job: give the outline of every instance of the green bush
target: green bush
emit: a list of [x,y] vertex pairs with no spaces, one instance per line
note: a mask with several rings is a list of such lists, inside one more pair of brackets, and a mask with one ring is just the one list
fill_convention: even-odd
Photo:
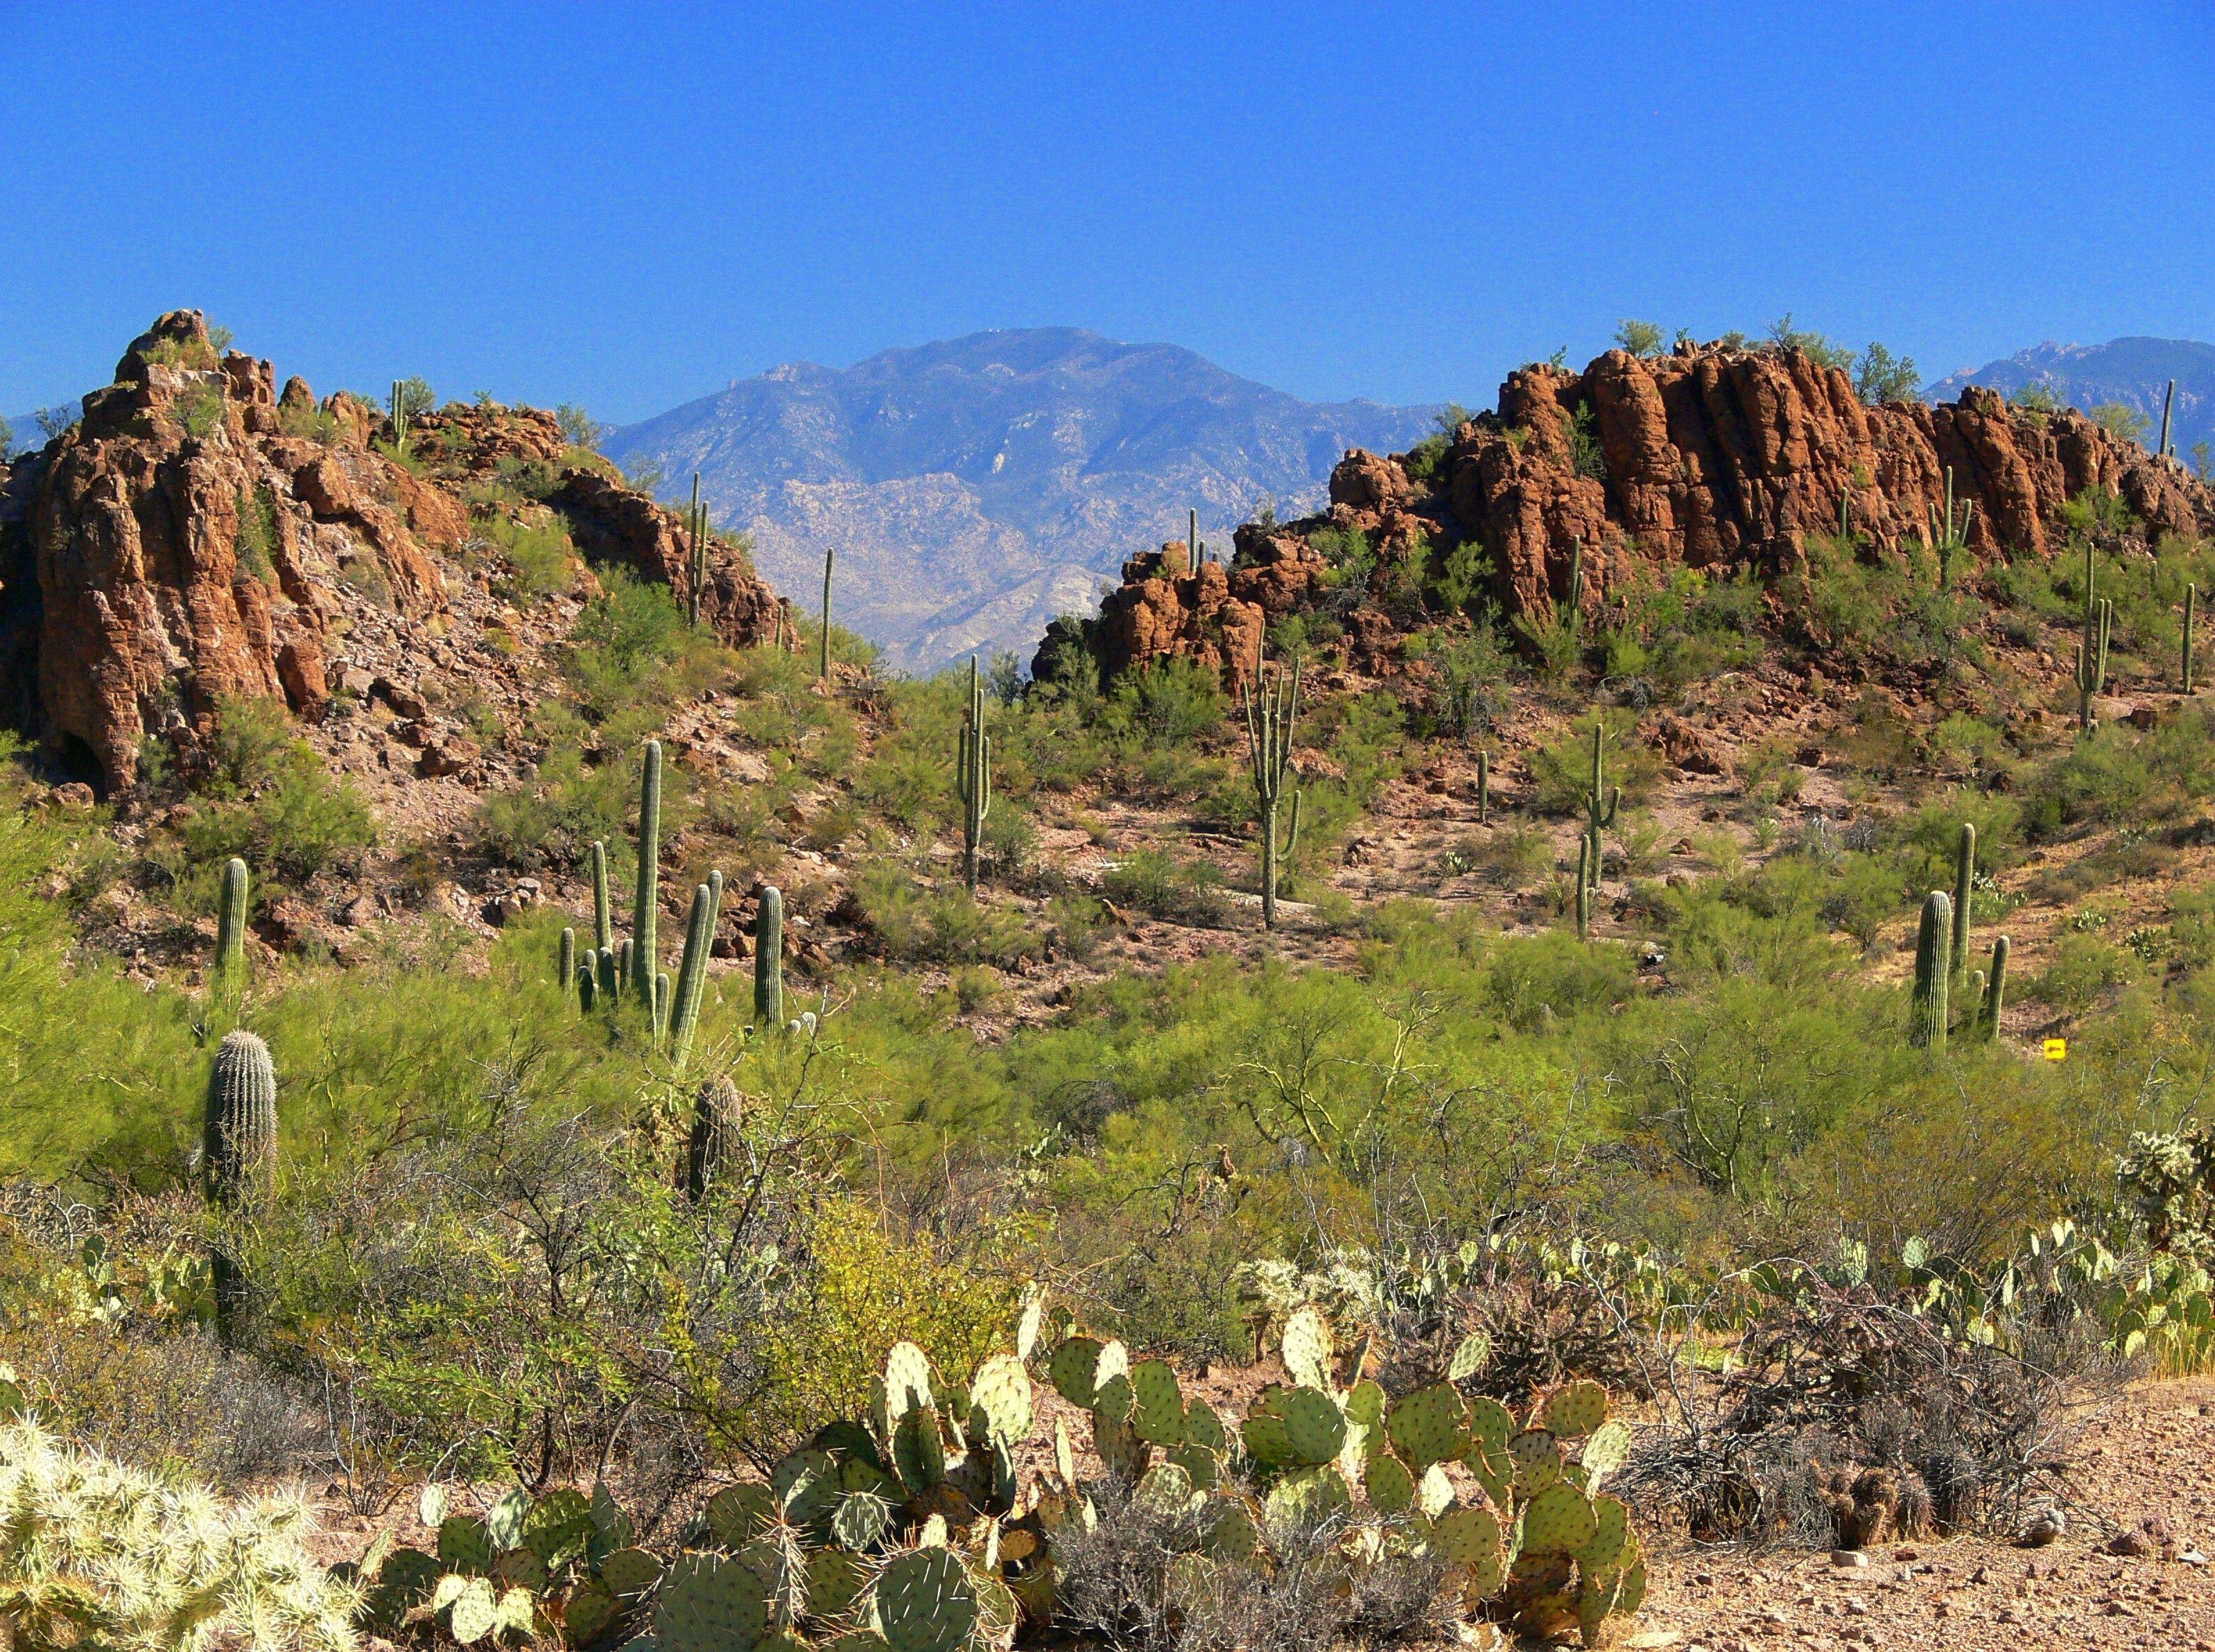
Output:
[[1182,863],[1163,851],[1140,850],[1109,869],[1101,880],[1102,891],[1109,900],[1171,922],[1194,927],[1222,927],[1229,917],[1222,893],[1222,874],[1207,862]]

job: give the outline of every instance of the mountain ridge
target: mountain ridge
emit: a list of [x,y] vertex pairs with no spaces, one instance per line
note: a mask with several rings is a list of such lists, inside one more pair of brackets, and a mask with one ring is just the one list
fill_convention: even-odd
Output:
[[2093,346],[2047,341],[1973,369],[1962,369],[1930,386],[1924,395],[1934,402],[1951,401],[1970,384],[1995,389],[2011,396],[2034,384],[2044,384],[2064,403],[2085,411],[2106,403],[2120,403],[2148,420],[2147,446],[2158,443],[2163,401],[2169,380],[2175,380],[2176,397],[2170,438],[2174,451],[2189,459],[2194,443],[2215,440],[2215,343],[2132,335]]
[[783,591],[807,594],[819,578],[824,546],[838,549],[834,617],[883,644],[893,665],[928,671],[974,650],[1027,649],[1055,614],[1085,607],[1130,555],[1184,532],[1188,509],[1200,511],[1203,534],[1227,544],[1230,531],[1267,501],[1295,513],[1321,502],[1331,468],[1348,447],[1402,447],[1428,431],[1433,410],[1357,400],[1313,403],[1233,373],[1173,343],[1126,344],[1078,327],[998,329],[880,352],[846,368],[791,362],[604,435],[603,451],[625,465],[659,464],[666,498],[684,493],[696,470],[719,525],[752,533],[758,565]]

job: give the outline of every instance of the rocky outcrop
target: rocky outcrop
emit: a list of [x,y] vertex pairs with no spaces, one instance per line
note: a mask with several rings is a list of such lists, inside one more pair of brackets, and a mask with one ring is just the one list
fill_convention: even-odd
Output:
[[[571,469],[549,501],[567,518],[574,542],[590,561],[625,567],[643,580],[668,586],[682,605],[689,605],[693,581],[691,549],[679,516],[595,470]],[[780,610],[786,614],[783,634],[792,634],[788,605],[755,575],[744,551],[727,540],[710,537],[700,603],[700,616],[729,647],[742,648],[768,643],[780,634]]]
[[[218,357],[199,311],[166,314],[123,353],[114,384],[84,396],[83,419],[37,455],[15,462],[0,491],[0,674],[9,718],[110,793],[130,787],[148,736],[167,739],[188,763],[206,751],[220,703],[236,697],[281,699],[294,713],[313,717],[330,696],[334,643],[355,614],[373,610],[427,639],[449,614],[446,558],[471,539],[470,515],[461,494],[469,478],[536,466],[532,486],[565,514],[586,558],[620,562],[687,599],[690,579],[676,513],[625,488],[568,448],[554,418],[528,410],[452,408],[414,422],[410,452],[440,458],[432,475],[391,458],[385,414],[342,392],[320,402],[297,377],[278,395],[271,364],[233,352]],[[752,573],[740,550],[724,544],[711,559],[702,611],[733,645],[764,641],[775,631],[778,600]]]
[[[1809,532],[1836,532],[1840,517],[1881,556],[1930,536],[1951,482],[1957,511],[1970,507],[1967,553],[1977,560],[2053,552],[2065,505],[2089,488],[2118,494],[2157,540],[2162,533],[2215,533],[2215,494],[2177,464],[2114,437],[2079,413],[2013,408],[1994,391],[1969,388],[1952,404],[1862,403],[1849,375],[1797,351],[1684,346],[1659,359],[1611,350],[1577,373],[1540,364],[1509,376],[1494,412],[1463,424],[1446,441],[1394,457],[1351,451],[1333,472],[1327,517],[1240,529],[1233,566],[1195,576],[1182,568],[1182,546],[1132,559],[1084,640],[1109,675],[1154,657],[1181,655],[1219,662],[1229,675],[1249,668],[1250,640],[1286,613],[1328,606],[1357,666],[1387,655],[1398,624],[1390,593],[1422,588],[1456,550],[1480,551],[1501,610],[1543,622],[1568,592],[1574,548],[1583,546],[1585,604],[1594,608],[1622,581],[1678,567],[1784,569],[1802,557]],[[1375,567],[1350,583],[1309,549],[1324,527],[1361,534]]]
[[1971,388],[1953,405],[1899,402],[1865,407],[1846,373],[1796,352],[1685,347],[1657,360],[1612,350],[1577,375],[1541,365],[1521,369],[1503,385],[1497,415],[1462,426],[1439,467],[1445,483],[1425,501],[1382,495],[1365,475],[1374,456],[1351,454],[1340,469],[1365,474],[1333,488],[1349,525],[1389,533],[1410,511],[1429,518],[1424,525],[1484,546],[1507,611],[1545,616],[1566,590],[1573,545],[1584,543],[1588,603],[1637,565],[1785,567],[1801,556],[1807,531],[1834,531],[1844,499],[1850,525],[1889,553],[1930,533],[1951,473],[1957,507],[1974,503],[1967,541],[1971,556],[2046,555],[2065,504],[2088,488],[2116,491],[2156,532],[2215,531],[2215,496],[2176,465],[2112,437],[2078,413],[2016,410],[1994,392]]

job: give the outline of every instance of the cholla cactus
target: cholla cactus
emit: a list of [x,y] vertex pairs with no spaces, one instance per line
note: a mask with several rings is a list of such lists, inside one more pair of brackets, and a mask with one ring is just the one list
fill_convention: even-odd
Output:
[[2215,1259],[2215,1142],[2205,1128],[2189,1123],[2176,1133],[2134,1133],[2117,1169],[2121,1190],[2156,1249],[2198,1262]]
[[21,1648],[108,1646],[192,1652],[224,1643],[351,1649],[360,1593],[325,1572],[302,1545],[311,1519],[297,1495],[230,1503],[199,1485],[176,1486],[54,1440],[33,1422],[0,1426],[0,1641]]

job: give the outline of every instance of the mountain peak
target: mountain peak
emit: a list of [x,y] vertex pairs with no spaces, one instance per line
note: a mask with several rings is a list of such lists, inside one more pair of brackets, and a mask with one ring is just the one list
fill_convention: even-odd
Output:
[[825,546],[838,546],[845,623],[884,645],[895,666],[927,671],[969,652],[1026,648],[1055,614],[1092,606],[1098,586],[1132,553],[1184,535],[1189,510],[1200,512],[1203,535],[1221,542],[1265,500],[1293,513],[1320,504],[1331,468],[1348,447],[1405,447],[1429,429],[1431,410],[1356,402],[1314,404],[1236,374],[1176,344],[1122,342],[1083,328],[999,329],[878,353],[842,370],[790,363],[607,436],[604,451],[623,463],[657,462],[673,495],[697,470],[718,524],[752,533],[758,567],[782,590],[804,593],[819,578]]

